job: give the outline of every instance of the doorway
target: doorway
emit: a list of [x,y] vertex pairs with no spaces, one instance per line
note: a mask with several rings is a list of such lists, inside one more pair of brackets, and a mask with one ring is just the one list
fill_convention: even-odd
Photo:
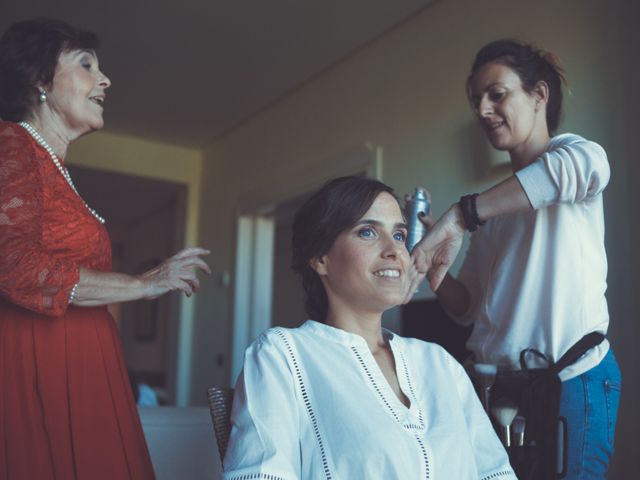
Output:
[[[76,166],[69,166],[70,173],[78,187],[82,198],[106,219],[105,225],[112,242],[113,270],[134,275],[142,273],[178,251],[184,244],[186,213],[187,186],[181,183],[158,180]],[[142,300],[108,306],[119,328],[128,371],[133,383],[145,383],[155,391],[161,404],[172,405],[176,403],[177,361],[179,322],[179,296],[174,294],[169,294],[152,301]]]

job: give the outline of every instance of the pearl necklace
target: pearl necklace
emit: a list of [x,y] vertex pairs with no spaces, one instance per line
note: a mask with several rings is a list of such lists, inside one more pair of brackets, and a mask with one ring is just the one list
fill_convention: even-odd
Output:
[[52,148],[36,130],[32,125],[25,121],[17,123],[26,130],[36,141],[36,142],[46,150],[57,169],[61,174],[68,184],[78,196],[87,209],[101,224],[105,224],[105,219],[99,215],[96,211],[88,206],[86,202],[82,199],[71,178],[67,170],[60,162]]

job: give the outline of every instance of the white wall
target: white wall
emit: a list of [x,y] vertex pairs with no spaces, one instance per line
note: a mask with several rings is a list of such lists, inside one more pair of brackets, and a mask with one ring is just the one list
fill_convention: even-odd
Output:
[[[233,270],[236,215],[247,198],[268,202],[280,194],[283,198],[299,193],[302,183],[310,185],[332,172],[326,171],[326,160],[364,143],[381,148],[383,159],[383,180],[402,193],[421,183],[431,190],[437,215],[464,193],[483,190],[501,177],[479,167],[485,146],[480,139],[464,94],[464,83],[473,55],[481,45],[499,37],[515,36],[547,48],[559,55],[567,71],[572,94],[566,97],[566,116],[561,130],[576,132],[599,142],[608,150],[614,174],[605,196],[610,260],[609,297],[612,317],[611,340],[622,365],[625,377],[618,452],[611,478],[639,478],[636,458],[640,453],[632,431],[640,426],[635,408],[640,399],[634,366],[639,360],[636,323],[640,311],[629,269],[630,259],[640,266],[630,238],[638,238],[638,225],[629,226],[634,203],[630,197],[632,178],[639,178],[630,145],[637,128],[635,105],[629,103],[628,91],[637,101],[637,18],[635,2],[588,0],[517,2],[510,0],[440,0],[405,24],[376,41],[211,145],[204,154],[200,243],[214,250],[210,261],[220,273]],[[205,283],[198,298],[191,402],[204,404],[206,384],[228,382],[228,364],[216,366],[214,359],[221,355],[228,360],[232,320],[232,291],[220,285],[215,277]],[[618,129],[633,120],[634,128]],[[630,68],[636,81],[629,80]],[[623,49],[623,37],[630,40]]]

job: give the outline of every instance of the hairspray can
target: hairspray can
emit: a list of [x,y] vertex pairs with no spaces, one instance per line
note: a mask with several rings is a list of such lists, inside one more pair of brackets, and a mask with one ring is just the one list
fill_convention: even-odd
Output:
[[408,226],[408,232],[406,242],[407,251],[411,252],[416,244],[421,240],[426,233],[426,226],[419,220],[418,215],[421,211],[428,215],[430,210],[430,205],[425,191],[417,187],[411,200],[407,200],[405,204],[405,215]]

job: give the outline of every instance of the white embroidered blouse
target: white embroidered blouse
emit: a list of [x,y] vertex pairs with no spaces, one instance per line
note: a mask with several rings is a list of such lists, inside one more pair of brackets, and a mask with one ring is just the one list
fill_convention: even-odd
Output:
[[297,329],[272,328],[261,335],[246,351],[244,369],[237,382],[232,414],[232,430],[228,449],[224,462],[226,480],[361,479],[516,480],[507,455],[492,427],[463,368],[442,347],[414,339],[404,338],[385,331],[395,359],[399,385],[411,404],[407,408],[393,392],[363,338],[336,328],[310,320]]

